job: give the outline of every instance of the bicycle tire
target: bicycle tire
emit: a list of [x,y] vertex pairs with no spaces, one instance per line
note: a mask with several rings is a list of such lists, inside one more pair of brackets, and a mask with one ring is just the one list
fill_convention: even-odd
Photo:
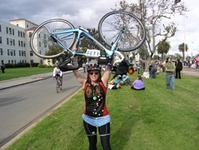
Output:
[[104,42],[110,47],[111,47],[113,42],[115,42],[116,37],[119,33],[122,27],[125,27],[125,30],[123,34],[122,35],[121,39],[118,44],[118,51],[125,52],[127,52],[135,50],[142,46],[142,45],[145,41],[146,37],[146,32],[145,28],[143,24],[133,13],[125,11],[120,10],[118,11],[112,11],[104,15],[100,20],[98,24],[98,27],[99,35]]
[[[31,48],[33,53],[39,57],[41,58],[48,59],[55,58],[63,54],[65,49],[58,45],[52,37],[53,37],[53,33],[56,31],[61,31],[69,29],[74,29],[74,28],[73,24],[66,20],[58,18],[54,19],[51,19],[44,22],[39,25],[33,32],[30,38],[30,48]],[[75,33],[73,34],[72,34],[68,37],[61,39],[61,43],[70,49],[74,42],[76,37]],[[53,47],[58,49],[57,53],[50,51],[51,47]],[[63,34],[59,34],[55,36],[57,37],[56,38],[60,39]]]

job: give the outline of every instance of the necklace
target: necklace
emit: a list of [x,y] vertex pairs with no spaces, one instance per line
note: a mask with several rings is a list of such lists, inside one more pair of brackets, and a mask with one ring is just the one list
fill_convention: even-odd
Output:
[[93,95],[93,100],[97,100],[96,93],[96,87],[94,85],[92,89]]

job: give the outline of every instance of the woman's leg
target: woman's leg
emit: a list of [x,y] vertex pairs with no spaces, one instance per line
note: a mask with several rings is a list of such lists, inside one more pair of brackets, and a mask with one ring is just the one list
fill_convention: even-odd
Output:
[[110,141],[110,123],[108,123],[100,127],[99,128],[99,132],[101,140],[101,143],[104,150],[111,150]]
[[93,126],[89,124],[84,121],[83,122],[84,128],[88,138],[89,142],[89,150],[97,150],[96,143],[97,145],[97,140],[96,129],[97,131],[96,127]]

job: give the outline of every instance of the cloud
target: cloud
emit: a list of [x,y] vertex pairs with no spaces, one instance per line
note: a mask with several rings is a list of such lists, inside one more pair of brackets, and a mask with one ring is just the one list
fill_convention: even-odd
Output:
[[[81,26],[89,28],[97,27],[99,21],[102,16],[116,7],[115,5],[119,4],[120,0],[60,0],[21,0],[15,1],[11,0],[7,0],[0,5],[0,20],[7,22],[12,19],[25,18],[37,24],[39,24],[49,19],[54,18],[61,18],[65,19],[69,21],[76,26]],[[199,42],[197,41],[199,34],[198,30],[199,30],[198,16],[199,10],[198,11],[199,1],[197,0],[190,0],[183,3],[191,10],[185,15],[187,16],[185,19],[181,16],[177,15],[170,21],[174,21],[176,23],[178,30],[175,36],[169,39],[171,46],[171,53],[179,52],[178,45],[184,42],[188,45],[189,49],[189,53],[193,52],[194,54],[198,53],[199,47]],[[133,2],[137,3],[138,0],[125,0],[129,3],[133,3]]]

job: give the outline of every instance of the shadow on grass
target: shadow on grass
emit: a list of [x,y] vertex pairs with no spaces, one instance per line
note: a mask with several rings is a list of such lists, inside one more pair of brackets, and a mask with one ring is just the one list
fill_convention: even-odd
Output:
[[128,142],[133,133],[131,133],[132,128],[135,126],[136,122],[140,120],[141,118],[142,120],[141,116],[133,114],[134,113],[129,113],[123,120],[122,124],[121,124],[119,129],[113,134],[112,135],[111,137],[112,149],[115,150],[113,149],[118,150],[116,149],[121,150],[123,150],[126,145]]

